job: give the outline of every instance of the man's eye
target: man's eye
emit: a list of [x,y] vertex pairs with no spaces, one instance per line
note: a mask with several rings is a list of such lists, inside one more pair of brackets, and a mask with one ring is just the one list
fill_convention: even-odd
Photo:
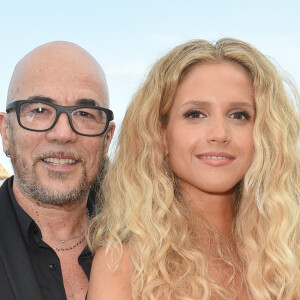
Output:
[[250,115],[246,112],[236,112],[232,114],[229,117],[233,119],[244,120],[248,120],[250,119]]
[[191,110],[187,112],[184,115],[185,118],[191,119],[204,118],[205,116],[201,111],[197,110]]
[[92,118],[93,116],[93,115],[85,111],[79,111],[75,113],[80,117],[87,118]]
[[45,109],[41,107],[34,109],[33,112],[38,114],[42,114],[42,113],[46,112],[46,109]]

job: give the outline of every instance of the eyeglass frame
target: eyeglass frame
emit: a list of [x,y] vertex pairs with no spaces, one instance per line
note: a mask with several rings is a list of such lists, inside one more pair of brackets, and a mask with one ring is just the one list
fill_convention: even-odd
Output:
[[[75,133],[80,135],[93,137],[94,136],[99,136],[105,134],[108,128],[109,124],[114,118],[114,114],[110,109],[104,108],[100,106],[90,105],[68,106],[64,106],[56,104],[43,100],[16,100],[16,101],[9,103],[6,108],[6,112],[9,113],[11,109],[14,109],[16,112],[18,123],[24,129],[36,132],[43,132],[53,129],[56,124],[59,117],[63,112],[67,114],[70,126]],[[20,118],[20,106],[25,103],[39,103],[48,105],[54,107],[56,112],[56,116],[52,124],[49,128],[45,129],[33,129],[26,127],[21,123]],[[106,122],[104,129],[101,133],[97,134],[84,134],[77,131],[74,127],[72,121],[72,112],[75,110],[81,108],[95,108],[105,112],[107,117]]]

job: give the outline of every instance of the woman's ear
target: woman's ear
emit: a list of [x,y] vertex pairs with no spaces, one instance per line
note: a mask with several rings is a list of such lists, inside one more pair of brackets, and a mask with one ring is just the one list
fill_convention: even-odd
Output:
[[165,127],[163,130],[162,128],[161,136],[162,134],[162,138],[164,149],[164,154],[165,158],[169,153],[168,144],[167,129]]

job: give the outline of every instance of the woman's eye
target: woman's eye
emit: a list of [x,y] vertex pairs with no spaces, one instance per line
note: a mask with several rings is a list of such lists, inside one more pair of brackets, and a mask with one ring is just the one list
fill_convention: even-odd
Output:
[[185,118],[194,119],[200,118],[204,118],[206,116],[200,111],[196,110],[193,110],[186,112],[184,115]]
[[236,112],[232,114],[229,117],[233,119],[244,120],[248,120],[250,119],[250,115],[246,112]]

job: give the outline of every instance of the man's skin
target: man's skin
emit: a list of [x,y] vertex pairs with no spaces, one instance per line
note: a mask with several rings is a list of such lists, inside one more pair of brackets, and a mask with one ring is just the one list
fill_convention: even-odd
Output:
[[[23,209],[37,224],[41,230],[44,241],[54,249],[71,246],[76,239],[67,242],[63,245],[57,240],[68,239],[80,235],[87,227],[88,221],[87,208],[87,199],[90,187],[95,180],[114,133],[115,124],[111,122],[105,135],[93,137],[78,135],[71,128],[66,114],[61,114],[54,128],[45,132],[35,132],[23,129],[18,124],[14,109],[11,113],[0,113],[0,131],[2,136],[4,152],[10,155],[14,169],[13,193],[18,203]],[[66,42],[53,42],[41,46],[35,49],[27,55],[17,64],[10,83],[8,94],[7,104],[17,100],[33,99],[37,97],[49,98],[53,103],[66,106],[72,106],[77,105],[79,99],[93,99],[96,106],[109,107],[108,92],[104,74],[100,66],[92,56],[75,44]],[[86,245],[86,239],[80,245],[69,251],[56,251],[61,263],[65,291],[68,299],[84,299],[86,294],[88,282],[84,273],[77,260],[79,255]],[[44,160],[46,158],[58,158],[55,164]],[[32,186],[39,187],[38,194],[32,191]]]

